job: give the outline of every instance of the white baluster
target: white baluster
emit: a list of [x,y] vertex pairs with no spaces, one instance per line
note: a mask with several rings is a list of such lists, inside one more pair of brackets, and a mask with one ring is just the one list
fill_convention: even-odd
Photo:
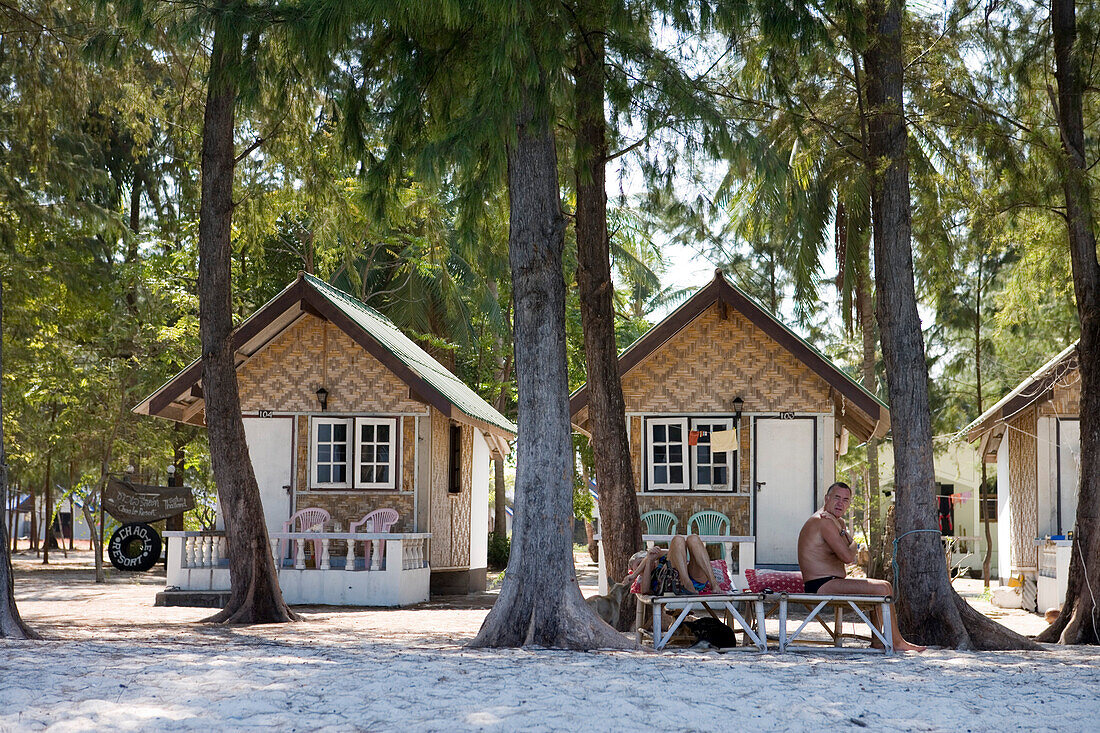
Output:
[[196,537],[190,536],[186,538],[186,560],[188,568],[196,567],[195,548]]
[[214,551],[213,547],[215,539],[213,536],[208,535],[203,537],[203,567],[213,567],[213,557]]
[[294,540],[296,546],[295,563],[294,568],[300,570],[305,569],[305,540],[300,538]]
[[269,538],[270,547],[270,551],[277,570],[281,568],[280,545],[280,540],[271,538]]
[[223,556],[223,550],[222,546],[223,538],[219,536],[214,536],[212,543],[211,567],[217,567],[220,563],[221,559]]
[[322,540],[322,554],[320,560],[320,570],[330,570],[330,541],[327,537]]
[[371,570],[381,570],[382,550],[382,540],[377,539],[372,541],[373,546],[371,560]]
[[349,538],[347,542],[347,551],[345,567],[345,571],[353,571],[355,564],[355,541]]
[[417,553],[418,561],[417,568],[422,568],[426,567],[426,557],[427,543],[425,539],[422,538],[417,541]]

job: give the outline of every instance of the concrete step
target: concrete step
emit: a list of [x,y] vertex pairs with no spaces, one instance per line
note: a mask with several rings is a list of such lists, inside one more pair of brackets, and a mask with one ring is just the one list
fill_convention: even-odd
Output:
[[201,591],[174,589],[167,589],[156,594],[154,606],[175,606],[217,608],[224,608],[228,601],[230,595],[230,591]]

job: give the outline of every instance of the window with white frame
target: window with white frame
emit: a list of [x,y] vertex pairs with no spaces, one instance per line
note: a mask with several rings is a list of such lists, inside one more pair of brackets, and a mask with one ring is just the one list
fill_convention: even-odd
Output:
[[340,418],[314,417],[312,423],[312,448],[311,485],[316,488],[337,489],[393,489],[396,485],[397,420],[393,418]]
[[376,489],[395,488],[395,478],[396,420],[391,418],[355,418],[355,464],[356,470],[354,480],[355,488],[372,488]]
[[716,433],[733,430],[733,420],[729,418],[698,418],[677,417],[673,418],[647,418],[645,434],[648,479],[646,491],[718,491],[727,492],[736,490],[737,459],[736,440],[733,450],[713,451],[712,442]]
[[326,488],[344,488],[349,486],[348,465],[350,438],[350,420],[343,418],[314,418],[312,426],[313,449],[312,486]]
[[671,490],[687,488],[688,467],[686,463],[685,449],[688,429],[686,417],[672,419],[651,419],[647,421],[648,445],[649,485],[652,490]]
[[[690,423],[689,444],[693,467],[692,482],[694,488],[702,490],[730,491],[732,487],[732,459],[736,459],[736,451],[712,451],[712,437],[714,433],[732,430],[732,420],[692,419]],[[694,445],[690,445],[694,433]]]

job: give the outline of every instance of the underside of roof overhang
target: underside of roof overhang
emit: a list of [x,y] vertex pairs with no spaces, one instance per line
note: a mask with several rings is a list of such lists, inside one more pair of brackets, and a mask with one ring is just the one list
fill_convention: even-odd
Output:
[[[510,450],[509,443],[515,434],[492,423],[467,414],[453,405],[446,397],[346,317],[300,277],[237,327],[232,336],[235,366],[239,370],[268,345],[307,314],[333,323],[408,385],[412,398],[432,406],[445,416],[478,429],[492,438],[489,442],[490,450],[506,456]],[[199,426],[205,425],[204,402],[201,360],[196,360],[133,408],[133,412]]]
[[[731,308],[741,313],[760,330],[779,344],[829,385],[838,426],[846,428],[850,434],[862,442],[872,437],[882,438],[890,428],[889,411],[885,404],[864,389],[752,299],[725,280],[724,275],[718,270],[714,279],[619,355],[619,372],[621,378],[640,365],[651,355],[715,303],[722,309]],[[588,399],[587,385],[583,385],[570,396],[570,410],[574,427],[581,433],[589,434]]]

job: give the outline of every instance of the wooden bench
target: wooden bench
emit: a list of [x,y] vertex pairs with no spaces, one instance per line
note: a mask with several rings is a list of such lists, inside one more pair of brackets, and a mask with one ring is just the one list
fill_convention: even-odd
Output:
[[[751,642],[759,651],[767,651],[767,640],[764,631],[764,595],[759,593],[731,593],[727,594],[693,595],[669,595],[663,596],[637,595],[635,627],[637,642],[641,643],[645,629],[644,616],[647,607],[652,610],[652,634],[654,650],[659,650],[665,647],[690,613],[697,610],[704,610],[719,621],[716,611],[724,613],[730,626],[735,629],[739,626],[746,640]],[[666,633],[663,629],[662,617],[666,610],[680,612]],[[747,620],[737,608],[738,603],[749,603],[753,609],[754,623]]]
[[[795,594],[781,593],[765,595],[761,606],[771,606],[773,611],[778,607],[779,619],[779,649],[781,653],[807,647],[840,651],[869,651],[864,647],[844,647],[844,638],[852,638],[872,641],[876,638],[884,645],[880,651],[888,655],[894,653],[891,635],[880,631],[872,622],[868,613],[877,607],[881,610],[884,629],[891,629],[891,596],[820,595],[807,593]],[[869,637],[857,636],[843,633],[844,612],[849,609],[853,610],[857,619],[869,628]],[[808,615],[799,627],[790,635],[787,629],[788,611],[792,603],[807,609]],[[829,633],[830,641],[822,641],[799,638],[808,625],[815,620]],[[826,608],[833,609],[833,626],[829,624],[820,614]]]

